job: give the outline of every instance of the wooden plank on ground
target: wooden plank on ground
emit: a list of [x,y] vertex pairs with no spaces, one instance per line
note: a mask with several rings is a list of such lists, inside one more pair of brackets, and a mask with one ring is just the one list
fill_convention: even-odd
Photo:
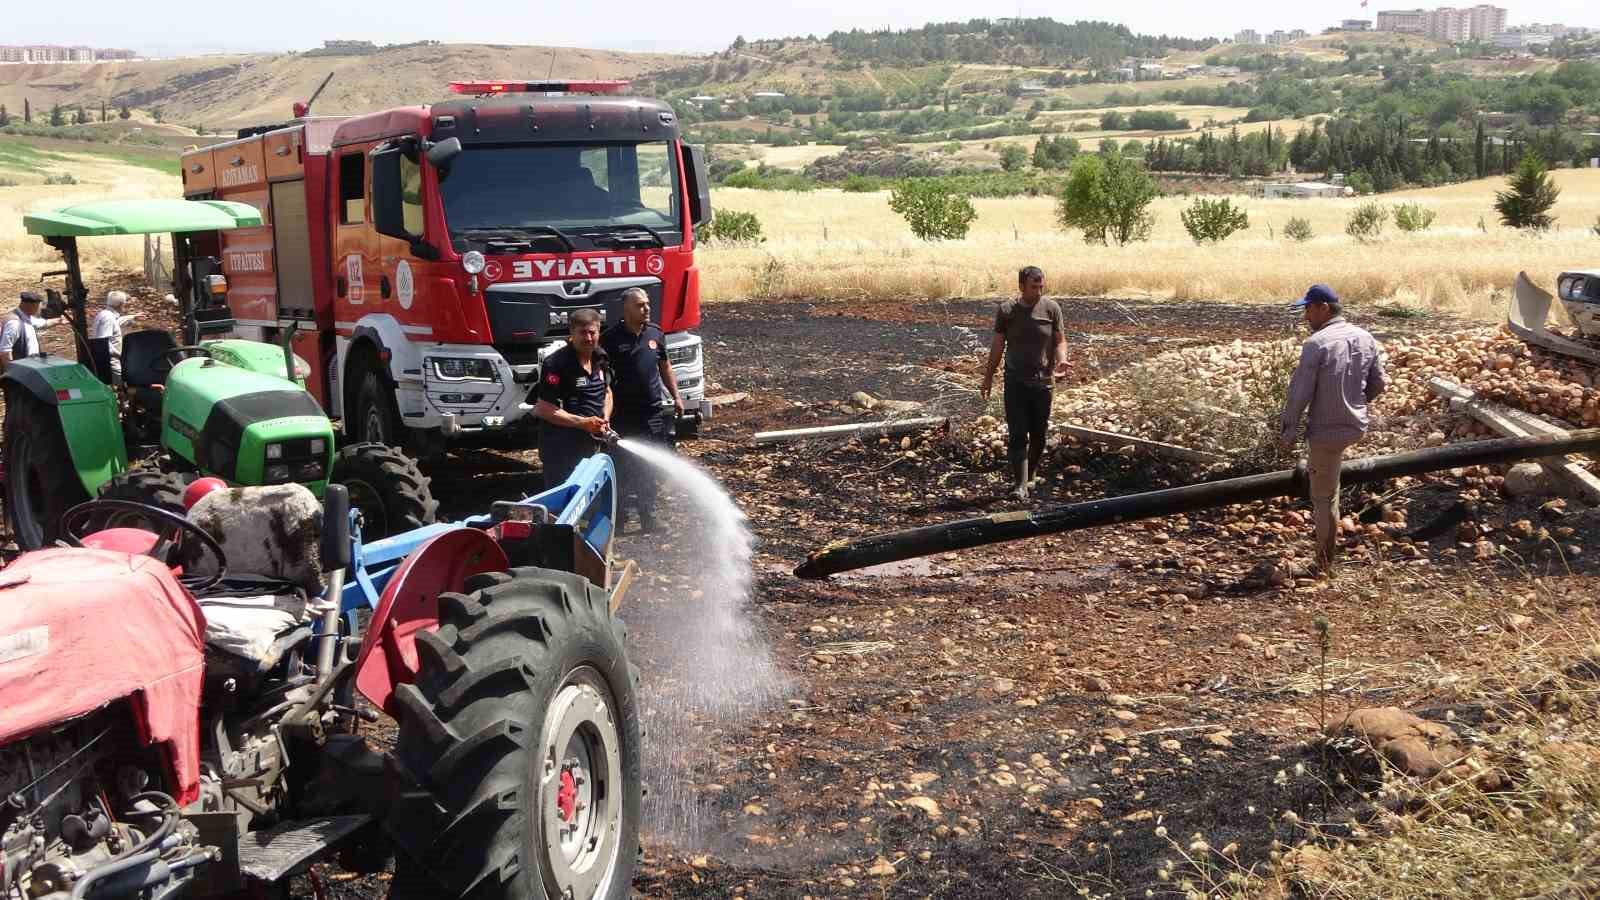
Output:
[[924,417],[918,418],[814,427],[755,433],[752,439],[755,444],[777,443],[810,439],[891,436],[943,426],[948,421],[948,417]]
[[[1509,437],[1523,437],[1535,435],[1565,436],[1568,432],[1564,429],[1538,419],[1526,411],[1492,404],[1478,397],[1475,392],[1447,379],[1437,376],[1429,380],[1428,386],[1435,394],[1448,400],[1452,409],[1464,411],[1500,434]],[[1553,476],[1569,482],[1591,502],[1600,504],[1600,478],[1565,456],[1537,459],[1543,468]]]
[[1055,427],[1083,441],[1107,444],[1111,446],[1132,446],[1144,449],[1154,454],[1189,461],[1207,463],[1219,463],[1229,461],[1227,456],[1113,432],[1104,431],[1075,425],[1066,424]]

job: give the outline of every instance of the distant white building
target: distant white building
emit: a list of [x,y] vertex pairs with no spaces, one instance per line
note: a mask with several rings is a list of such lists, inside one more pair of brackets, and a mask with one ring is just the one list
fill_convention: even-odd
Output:
[[1339,30],[1346,31],[1366,31],[1370,30],[1372,24],[1370,20],[1360,19],[1345,19],[1340,22]]
[[1242,44],[1262,44],[1261,35],[1253,29],[1243,29],[1236,33],[1235,39],[1235,43]]
[[1351,189],[1343,185],[1321,182],[1295,182],[1291,183],[1270,183],[1263,185],[1263,198],[1335,198],[1345,196]]

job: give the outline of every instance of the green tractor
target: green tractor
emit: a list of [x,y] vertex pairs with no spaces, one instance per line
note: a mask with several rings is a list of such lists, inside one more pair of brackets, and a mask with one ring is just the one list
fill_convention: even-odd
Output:
[[[15,359],[0,376],[5,405],[3,458],[5,511],[18,547],[28,551],[57,540],[62,512],[93,497],[138,501],[183,513],[182,494],[195,478],[212,475],[234,485],[304,484],[320,498],[329,481],[347,485],[351,502],[363,513],[364,535],[376,538],[434,522],[437,508],[426,477],[398,450],[374,443],[335,447],[335,433],[325,412],[304,388],[308,364],[289,350],[253,341],[203,337],[233,330],[220,263],[184,243],[190,234],[261,225],[261,213],[249,204],[221,201],[151,200],[91,202],[24,217],[24,228],[63,254],[65,266],[42,277],[65,277],[64,291],[46,290],[45,318],[66,315],[75,340],[77,361],[43,352]],[[184,344],[166,330],[136,330],[123,337],[120,384],[113,384],[105,342],[89,340],[86,324],[86,298],[77,242],[83,236],[170,234],[187,266],[178,277]],[[100,522],[101,528],[138,522]]]

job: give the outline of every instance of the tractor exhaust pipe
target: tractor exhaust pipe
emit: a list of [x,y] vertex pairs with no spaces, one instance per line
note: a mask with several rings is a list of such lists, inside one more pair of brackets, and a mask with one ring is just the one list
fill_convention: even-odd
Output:
[[[837,541],[812,552],[793,572],[799,578],[815,579],[864,567],[1047,534],[1053,534],[1283,496],[1305,496],[1310,486],[1303,461],[1294,469],[1066,505],[1037,511],[1018,511],[899,531],[848,541]],[[1370,482],[1446,469],[1600,451],[1600,429],[1582,429],[1559,436],[1538,436],[1477,441],[1397,454],[1343,461],[1341,483]]]

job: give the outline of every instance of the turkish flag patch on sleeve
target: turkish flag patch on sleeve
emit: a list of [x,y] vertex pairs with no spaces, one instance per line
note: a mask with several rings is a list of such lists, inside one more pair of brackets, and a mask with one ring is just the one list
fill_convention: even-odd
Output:
[[560,379],[558,374],[552,372],[547,378],[547,382],[550,384],[555,385],[559,384]]

